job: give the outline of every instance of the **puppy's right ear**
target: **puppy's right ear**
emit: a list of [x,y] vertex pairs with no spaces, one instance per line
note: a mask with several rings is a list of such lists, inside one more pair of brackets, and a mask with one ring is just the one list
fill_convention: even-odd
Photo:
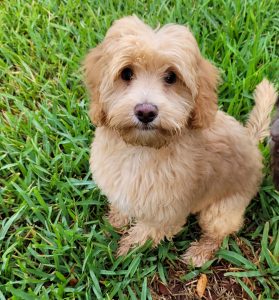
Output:
[[190,124],[191,128],[208,128],[214,119],[218,109],[217,98],[217,87],[219,78],[219,74],[217,68],[213,66],[210,62],[203,58],[201,58],[197,75],[198,75],[198,92],[197,96],[195,100],[195,106],[190,120]]
[[104,125],[106,117],[105,113],[103,109],[103,106],[100,100],[100,90],[101,80],[103,76],[104,56],[102,43],[95,48],[91,49],[87,55],[84,61],[83,67],[84,73],[84,79],[88,90],[90,95],[91,100],[89,110],[89,116],[93,124],[97,126],[101,126]]

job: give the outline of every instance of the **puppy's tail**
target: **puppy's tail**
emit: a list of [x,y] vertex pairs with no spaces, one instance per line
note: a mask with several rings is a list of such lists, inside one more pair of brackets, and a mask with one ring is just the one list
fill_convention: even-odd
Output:
[[255,105],[250,115],[246,126],[250,134],[254,140],[258,142],[263,140],[265,137],[269,136],[269,128],[271,120],[271,114],[272,110],[277,98],[277,94],[275,89],[273,85],[265,78],[261,83],[257,85],[254,94]]

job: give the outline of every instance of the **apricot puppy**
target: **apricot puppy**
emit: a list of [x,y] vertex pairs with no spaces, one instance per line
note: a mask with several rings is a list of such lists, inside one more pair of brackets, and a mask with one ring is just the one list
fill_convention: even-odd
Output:
[[276,99],[276,94],[272,85],[265,79],[257,88],[255,94],[255,106],[245,127],[223,112],[218,110],[216,92],[218,77],[218,71],[211,63],[202,57],[195,39],[187,27],[170,24],[154,30],[135,17],[131,16],[116,21],[108,31],[102,43],[90,51],[84,62],[85,79],[91,98],[89,116],[97,128],[91,150],[90,164],[94,180],[108,198],[111,205],[109,219],[113,226],[120,227],[133,220],[134,224],[120,240],[118,255],[124,255],[133,245],[143,245],[147,239],[152,239],[155,246],[164,238],[170,239],[180,231],[189,213],[198,214],[202,235],[199,241],[193,243],[183,257],[184,261],[200,267],[217,250],[224,237],[240,229],[245,209],[258,190],[262,177],[262,157],[256,144],[268,134],[270,120],[269,115]]

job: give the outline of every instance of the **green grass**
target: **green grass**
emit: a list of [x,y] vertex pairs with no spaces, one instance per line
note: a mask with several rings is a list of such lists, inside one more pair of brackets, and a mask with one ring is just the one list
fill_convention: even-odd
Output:
[[268,146],[260,145],[266,160],[266,178],[259,193],[247,210],[244,227],[238,235],[225,240],[215,259],[200,269],[188,269],[179,262],[179,256],[198,235],[199,231],[193,217],[173,242],[164,242],[156,249],[151,249],[150,244],[134,250],[126,257],[117,259],[114,255],[120,235],[106,221],[107,202],[91,179],[88,163],[90,145],[94,130],[87,116],[88,98],[81,78],[80,65],[87,50],[101,41],[113,20],[134,13],[153,26],[173,22],[189,25],[197,38],[202,53],[220,68],[222,80],[219,90],[219,107],[243,122],[253,105],[252,91],[264,76],[278,84],[279,74],[278,56],[279,52],[279,3],[275,0],[251,1],[230,0],[200,1],[122,1],[74,1],[25,1],[7,0],[0,3],[0,250],[0,299],[153,299],[161,282],[171,287],[171,282],[181,286],[192,286],[187,299],[192,299],[199,273],[206,273],[209,279],[208,289],[214,294],[213,280],[217,278],[219,286],[225,280],[229,280],[252,299],[279,299],[279,194],[274,191],[269,175],[268,162]]

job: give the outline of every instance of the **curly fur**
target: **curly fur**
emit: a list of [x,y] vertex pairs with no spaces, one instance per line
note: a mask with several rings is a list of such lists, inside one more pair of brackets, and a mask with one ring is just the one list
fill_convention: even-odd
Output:
[[[154,30],[135,17],[126,17],[115,22],[108,31],[103,42],[89,52],[85,60],[84,66],[86,83],[91,96],[91,101],[89,114],[92,121],[97,127],[92,145],[90,162],[93,178],[107,197],[111,205],[110,221],[114,224],[126,225],[131,219],[135,223],[121,240],[118,255],[125,254],[132,246],[143,243],[150,238],[157,244],[164,238],[171,238],[180,231],[190,213],[198,214],[203,236],[199,242],[192,245],[183,257],[186,262],[201,265],[213,254],[224,237],[238,230],[241,226],[245,209],[258,190],[262,177],[262,157],[257,146],[258,140],[264,136],[268,127],[270,111],[275,100],[271,94],[273,87],[266,81],[257,88],[256,97],[256,105],[251,115],[247,128],[223,112],[218,111],[217,96],[218,71],[211,63],[202,57],[195,39],[187,27],[179,25],[168,25]],[[134,108],[138,103],[152,103],[158,107],[159,115],[145,131],[134,116]],[[128,66],[134,69],[134,78],[129,82],[123,81],[120,76],[122,69]],[[163,78],[168,69],[177,73],[178,81],[172,85],[165,84]]]

